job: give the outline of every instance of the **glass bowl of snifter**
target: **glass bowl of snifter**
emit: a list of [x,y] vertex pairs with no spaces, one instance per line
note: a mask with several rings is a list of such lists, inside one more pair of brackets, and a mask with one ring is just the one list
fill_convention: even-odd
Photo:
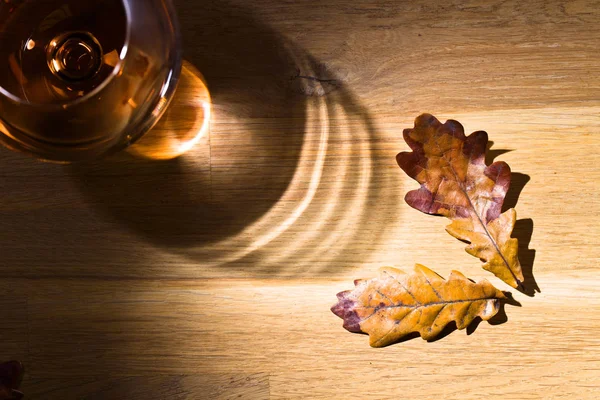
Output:
[[173,98],[182,69],[182,58],[180,32],[172,0],[1,0],[0,5],[0,142],[7,147],[48,161],[71,162],[97,158],[126,148],[148,132],[161,118]]

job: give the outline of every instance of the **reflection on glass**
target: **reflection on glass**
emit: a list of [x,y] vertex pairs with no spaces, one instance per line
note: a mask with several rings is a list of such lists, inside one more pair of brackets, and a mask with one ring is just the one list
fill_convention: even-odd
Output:
[[167,110],[159,121],[150,132],[128,149],[130,153],[152,159],[163,160],[175,158],[185,153],[191,149],[207,134],[211,113],[211,99],[204,79],[200,72],[189,63],[184,61],[178,88]]

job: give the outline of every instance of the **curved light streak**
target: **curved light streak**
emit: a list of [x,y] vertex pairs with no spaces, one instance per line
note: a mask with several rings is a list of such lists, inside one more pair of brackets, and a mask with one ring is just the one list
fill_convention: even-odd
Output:
[[204,114],[204,118],[200,129],[195,137],[186,142],[181,143],[177,145],[176,152],[180,154],[184,154],[191,150],[207,133],[210,125],[211,115],[211,106],[210,102],[206,101],[200,101],[199,106],[203,108]]
[[[286,230],[295,223],[298,218],[303,214],[313,200],[321,181],[322,173],[326,156],[329,134],[329,120],[326,107],[321,104],[320,111],[320,119],[323,124],[319,141],[319,145],[316,160],[307,192],[303,199],[289,217],[272,231],[262,237],[253,244],[250,249],[254,249],[259,248],[267,244]],[[294,181],[297,175],[301,174],[300,168],[295,172]]]
[[[343,202],[338,200],[336,204],[336,211],[342,212],[334,218],[337,222],[336,226],[328,229],[332,233],[328,235],[323,239],[318,241],[318,248],[312,253],[313,257],[310,261],[311,268],[306,270],[307,273],[314,273],[315,269],[324,267],[323,263],[317,263],[314,257],[323,260],[322,254],[329,249],[341,249],[352,250],[345,245],[356,233],[356,227],[351,225],[356,224],[362,217],[368,193],[367,189],[371,176],[371,156],[368,148],[368,142],[361,140],[361,145],[358,152],[359,156],[358,166],[356,166],[358,172],[352,171],[352,173],[358,173],[358,184],[351,187],[352,191],[352,199],[344,198]],[[348,160],[343,160],[345,170],[347,170]],[[341,196],[335,196],[339,199]]]
[[[306,245],[314,244],[319,235],[323,233],[324,226],[328,223],[331,223],[331,218],[335,211],[340,201],[339,193],[341,192],[345,183],[348,170],[348,162],[343,162],[341,166],[341,170],[336,170],[336,179],[332,188],[328,189],[331,193],[330,198],[324,206],[325,208],[315,215],[317,221],[311,224],[311,230],[295,238],[293,245],[289,246],[269,259],[269,263],[279,263],[297,253],[299,249]],[[347,126],[344,122],[337,117],[337,113],[334,113],[330,118],[336,120],[336,125]],[[348,143],[345,143],[341,150],[338,146],[337,150],[347,154],[348,150]],[[322,243],[316,242],[319,249],[323,248]],[[342,115],[345,120],[346,116],[342,109]],[[313,251],[318,252],[315,248]],[[334,107],[337,109],[341,107]]]

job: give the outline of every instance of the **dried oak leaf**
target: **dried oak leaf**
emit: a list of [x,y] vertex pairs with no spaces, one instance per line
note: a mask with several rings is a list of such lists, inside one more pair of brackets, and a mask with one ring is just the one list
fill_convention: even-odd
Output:
[[454,221],[446,228],[447,232],[459,239],[470,243],[466,250],[470,254],[481,259],[484,263],[483,267],[514,288],[520,288],[524,279],[518,256],[518,239],[510,238],[516,221],[516,211],[512,208],[501,214],[502,205],[509,187],[511,175],[510,167],[504,162],[496,162],[488,166],[485,162],[485,156],[488,139],[487,133],[483,131],[474,132],[469,137],[465,136],[463,127],[458,121],[450,120],[443,124],[432,115],[424,114],[416,118],[414,128],[404,130],[404,139],[413,151],[397,154],[397,163],[411,177],[421,184],[421,188],[407,193],[405,200],[412,207],[425,213],[446,216]]
[[486,280],[476,283],[472,282],[459,272],[453,270],[447,281],[423,265],[416,264],[414,274],[407,274],[400,270],[390,267],[380,268],[379,277],[369,280],[356,280],[354,290],[338,293],[338,303],[331,308],[332,312],[344,320],[344,328],[351,332],[369,334],[371,347],[383,347],[394,343],[406,335],[417,331],[425,341],[434,339],[448,323],[454,321],[458,329],[464,329],[477,317],[487,321],[498,312],[501,299],[506,299],[503,293],[494,287]]

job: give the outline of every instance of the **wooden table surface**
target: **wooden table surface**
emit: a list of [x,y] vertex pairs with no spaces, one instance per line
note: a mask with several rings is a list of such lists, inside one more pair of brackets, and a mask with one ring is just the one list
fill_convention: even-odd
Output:
[[[20,359],[28,369],[22,388],[30,399],[246,399],[288,398],[529,399],[598,398],[600,394],[600,199],[600,5],[598,1],[426,0],[253,0],[178,0],[186,58],[204,74],[214,101],[210,129],[190,152],[172,161],[149,160],[126,153],[98,162],[68,166],[42,163],[4,149],[0,153],[0,360]],[[422,111],[461,121],[467,132],[486,130],[494,144],[489,158],[507,161],[515,174],[508,202],[516,208],[520,219],[514,234],[521,242],[520,257],[528,277],[526,294],[511,290],[520,307],[506,305],[504,323],[481,323],[470,336],[460,330],[430,344],[418,338],[382,349],[369,348],[367,336],[347,333],[329,309],[339,291],[351,288],[354,278],[373,278],[379,266],[392,265],[409,271],[418,261],[446,276],[455,268],[476,280],[487,278],[503,291],[512,289],[481,269],[479,262],[464,252],[464,245],[443,232],[447,220],[418,213],[403,202],[404,193],[418,186],[395,165],[395,154],[407,149],[401,134]],[[172,120],[173,129],[183,129],[186,119]]]

